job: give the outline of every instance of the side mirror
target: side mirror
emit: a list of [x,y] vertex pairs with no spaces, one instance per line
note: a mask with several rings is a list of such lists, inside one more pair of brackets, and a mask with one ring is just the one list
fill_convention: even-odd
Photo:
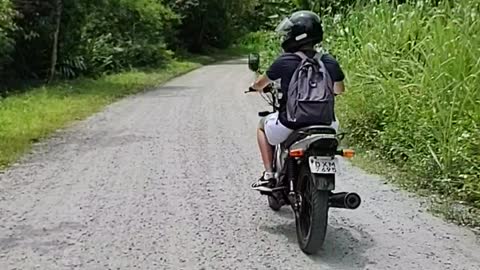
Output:
[[248,57],[248,65],[250,70],[254,72],[258,72],[260,68],[260,55],[257,53],[250,53]]

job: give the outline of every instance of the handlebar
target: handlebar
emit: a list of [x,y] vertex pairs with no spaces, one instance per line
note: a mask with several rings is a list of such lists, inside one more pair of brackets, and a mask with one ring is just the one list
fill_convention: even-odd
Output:
[[[278,111],[277,102],[278,101],[277,92],[274,84],[269,84],[264,88],[262,92],[258,91],[255,89],[251,87],[246,91],[244,92],[245,94],[253,92],[258,92],[262,94],[260,95],[268,104],[272,106],[274,112]],[[268,115],[273,112],[266,111],[264,112],[260,112],[259,115],[261,117]]]
[[[273,88],[274,87],[270,84],[268,85],[263,89],[263,93],[268,93],[272,92]],[[243,93],[245,93],[258,92],[257,90],[251,87],[250,86],[248,90]]]

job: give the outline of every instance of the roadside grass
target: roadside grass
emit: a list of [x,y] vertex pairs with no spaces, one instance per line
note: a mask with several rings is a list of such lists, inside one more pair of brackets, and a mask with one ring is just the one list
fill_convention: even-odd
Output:
[[[327,32],[324,47],[338,59],[346,73],[347,94],[337,98],[337,113],[350,144],[371,150],[355,160],[356,164],[378,174],[386,175],[390,181],[427,197],[433,203],[430,210],[460,224],[478,227],[480,222],[480,53],[479,17],[480,1],[460,0],[454,4],[450,1],[410,1],[400,4],[389,1],[358,2],[344,13],[323,17]],[[270,63],[280,52],[279,43],[271,32],[256,32],[241,39],[238,45],[261,53],[264,65]]]
[[99,111],[107,105],[123,97],[155,87],[175,77],[188,72],[202,65],[213,62],[217,58],[210,58],[205,60],[192,59],[188,60],[184,59],[173,61],[158,69],[144,70],[135,70],[101,77],[97,79],[81,78],[73,81],[61,82],[30,89],[21,93],[12,95],[5,98],[0,98],[0,169],[4,168],[16,160],[29,150],[32,144],[48,136],[53,132],[65,127],[73,121],[83,119]]
[[422,180],[420,180],[418,175],[408,169],[402,168],[383,157],[379,151],[370,150],[360,147],[354,147],[357,153],[355,158],[351,160],[354,165],[360,167],[370,173],[381,175],[385,178],[387,182],[400,187],[403,189],[417,194],[427,201],[428,210],[435,215],[442,217],[447,220],[458,225],[467,226],[473,229],[476,233],[480,234],[480,209],[472,206],[467,203],[457,200],[449,196],[439,194],[419,184]]
[[480,41],[478,17],[479,1],[461,0],[453,6],[450,1],[442,1],[437,4],[426,2],[408,2],[399,6],[385,1],[357,6],[341,17],[334,18],[330,24],[337,27],[331,38],[330,43],[347,73],[348,93],[338,99],[337,111],[345,129],[350,132],[349,139],[357,145],[377,151],[381,157],[417,175],[418,187],[480,209],[480,94],[480,66],[478,45]]

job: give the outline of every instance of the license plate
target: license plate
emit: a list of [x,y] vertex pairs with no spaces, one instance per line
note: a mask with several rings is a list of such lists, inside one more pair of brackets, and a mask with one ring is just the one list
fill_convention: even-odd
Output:
[[337,173],[338,164],[337,159],[333,159],[322,157],[310,157],[309,160],[310,170],[312,173],[321,174],[333,174]]

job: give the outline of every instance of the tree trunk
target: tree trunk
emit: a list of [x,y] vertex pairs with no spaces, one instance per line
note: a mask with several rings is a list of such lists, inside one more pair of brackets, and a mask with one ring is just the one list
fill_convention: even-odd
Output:
[[58,55],[58,42],[60,30],[63,5],[62,0],[57,0],[56,2],[55,19],[55,30],[53,38],[53,42],[51,58],[51,64],[49,77],[48,82],[52,82],[55,76],[57,63]]

